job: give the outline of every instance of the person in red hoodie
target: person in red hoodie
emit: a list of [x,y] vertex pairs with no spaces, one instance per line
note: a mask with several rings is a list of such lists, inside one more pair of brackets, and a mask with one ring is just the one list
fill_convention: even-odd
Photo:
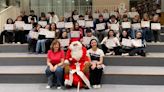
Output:
[[71,43],[67,52],[66,55],[65,62],[64,60],[65,66],[65,76],[64,74],[65,83],[64,81],[65,86],[70,87],[75,86],[73,87],[78,87],[83,88],[81,87],[87,88],[91,88],[89,78],[89,71],[90,63],[90,59],[87,54],[87,49],[84,47],[82,45],[79,41],[75,41]]
[[72,29],[70,33],[71,33],[71,36],[70,43],[76,41],[80,41],[81,38],[83,38],[83,30],[84,29],[80,28],[79,23],[75,22],[74,25],[73,31]]

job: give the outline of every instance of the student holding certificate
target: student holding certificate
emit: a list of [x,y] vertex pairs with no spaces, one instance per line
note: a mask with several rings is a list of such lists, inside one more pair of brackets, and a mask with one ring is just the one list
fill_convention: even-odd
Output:
[[[10,18],[8,18],[4,28],[4,31],[1,32],[0,39],[0,43],[3,43],[4,41],[8,43],[12,43],[14,40],[14,29],[15,31],[14,21]],[[5,38],[5,39],[4,40],[4,38]]]
[[[41,52],[42,54],[46,53],[46,49],[45,45],[46,39],[47,41],[45,31],[49,31],[50,29],[50,25],[48,25],[44,28],[46,29],[40,29],[39,32],[38,40],[36,46],[36,54],[39,54]],[[40,50],[41,48],[41,51]]]
[[46,19],[46,14],[43,12],[41,12],[41,16],[39,17],[39,21],[47,21],[48,23],[47,17]]
[[129,55],[129,51],[130,52],[132,48],[132,44],[131,39],[127,31],[128,30],[123,30],[121,35],[120,36],[120,42],[121,46],[120,50],[119,50],[122,55]]
[[15,38],[15,43],[20,44],[21,43],[22,44],[26,42],[25,38],[25,34],[24,29],[23,27],[25,23],[23,22],[25,21],[23,21],[21,16],[18,16],[14,24],[16,25]]
[[131,20],[128,18],[127,14],[124,14],[122,19],[120,21],[121,29],[124,30],[124,29],[128,30],[129,34],[131,30],[131,28],[123,28],[122,25],[123,22],[130,22],[131,24]]
[[96,31],[96,36],[98,37],[99,41],[102,41],[105,36],[106,23],[104,18],[102,17],[104,16],[100,14],[98,20],[97,18],[94,24],[94,27]]
[[116,34],[119,34],[119,26],[120,28],[119,23],[117,20],[115,15],[112,15],[108,21],[107,20],[108,29],[105,31],[108,32],[110,30],[114,30]]
[[30,22],[31,18],[34,18],[35,22],[39,21],[38,20],[37,16],[35,15],[35,11],[34,10],[30,10],[30,15],[28,17],[28,22]]
[[[63,40],[65,39],[65,41],[68,41],[67,39],[71,39],[68,37],[68,35],[67,31],[63,31],[61,34],[60,38],[58,39]],[[65,43],[70,43],[70,40],[69,41],[69,42],[61,43],[60,42],[61,46],[61,47],[65,52],[69,49],[68,48],[69,44],[68,45],[68,46],[62,46],[62,45],[66,45],[67,44]],[[63,41],[62,40],[62,42],[63,42]]]
[[[157,26],[154,27],[158,27],[158,24],[160,24],[160,22],[159,15],[155,15],[154,14],[153,19],[151,22],[151,29],[153,33],[153,39],[154,37],[153,41],[155,42],[159,42],[160,40],[160,29],[154,28],[152,27],[154,23],[156,25],[157,23]],[[160,28],[160,25],[159,26]],[[153,29],[152,30],[152,28],[153,28]]]
[[146,12],[143,16],[143,18],[141,22],[141,26],[143,31],[143,37],[147,42],[151,42],[152,40],[152,33],[150,29],[150,19],[148,14]]
[[106,55],[120,55],[119,51],[120,45],[119,39],[116,37],[116,35],[113,30],[110,30],[108,33],[107,37],[105,37],[101,43],[102,47],[102,49]]
[[55,23],[59,22],[59,19],[57,15],[53,12],[51,12],[51,16],[49,20],[49,23]]
[[21,11],[20,13],[20,17],[21,16],[23,21],[26,23],[28,23],[28,17],[25,13],[25,11]]
[[86,31],[86,36],[84,36],[82,40],[83,46],[84,44],[86,48],[89,49],[90,47],[90,45],[89,44],[92,39],[96,39],[97,41],[98,42],[99,42],[98,38],[94,36],[91,29],[89,28],[87,28]]
[[79,27],[79,23],[75,22],[74,25],[74,29],[70,32],[71,36],[70,43],[74,41],[80,41],[80,40],[83,36],[83,32],[84,32],[82,28]]
[[132,40],[132,45],[133,47],[129,54],[131,56],[139,55],[142,56],[146,56],[145,48],[145,44],[143,40],[142,39],[142,32],[139,32],[139,30],[136,34],[136,38]]
[[41,25],[37,24],[35,24],[34,27],[35,28],[31,30],[28,35],[28,49],[29,53],[35,53],[37,40],[38,40],[38,34],[39,30],[41,27]]
[[50,48],[50,46],[52,42],[54,39],[58,39],[60,36],[60,32],[57,28],[56,23],[51,23],[50,28],[50,30],[48,31],[54,32],[54,37],[50,38],[46,38],[46,43],[45,41],[46,49],[46,53]]
[[136,32],[139,31],[143,31],[141,30],[141,26],[140,22],[141,24],[140,16],[139,15],[135,15],[133,19],[132,17],[132,27],[130,33],[131,38],[134,39],[135,37]]

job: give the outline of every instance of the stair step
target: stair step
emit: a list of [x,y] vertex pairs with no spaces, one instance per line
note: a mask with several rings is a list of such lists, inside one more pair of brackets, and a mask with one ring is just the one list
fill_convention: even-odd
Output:
[[0,66],[17,66],[28,65],[26,66],[30,65],[28,66],[33,65],[33,66],[36,65],[46,65],[46,56],[48,55],[44,54],[35,54],[21,53],[0,53]]
[[[88,90],[84,89],[80,89],[80,92],[123,92],[121,91],[126,92],[164,92],[164,86],[162,85],[116,85],[108,84],[104,84],[103,83],[102,88],[98,89],[93,89],[93,88]],[[76,92],[77,90],[78,89],[74,88],[63,90],[57,90],[55,87],[51,89],[47,89],[45,88],[47,84],[45,83],[35,83],[33,84],[0,84],[1,91],[2,90],[4,90],[4,92],[11,92],[11,91],[13,92],[13,90],[16,90],[16,92],[22,92],[22,90],[27,90],[27,92],[56,92],[54,91],[61,92]]]
[[[164,53],[147,53],[149,54],[145,57],[137,56],[106,56],[104,57],[104,61],[105,65],[110,66],[114,65],[115,66],[164,66]],[[42,65],[46,65],[46,59],[47,55],[45,54],[39,54],[35,55],[37,54],[20,53],[0,53],[0,66],[29,66]]]
[[164,53],[147,53],[149,54],[145,57],[137,56],[106,56],[104,57],[104,61],[105,65],[110,66],[164,66]]
[[11,52],[15,53],[13,52],[17,53],[28,52],[28,44],[0,44],[0,52],[7,53],[13,53]]
[[[148,67],[138,66],[134,67],[128,66],[107,66],[104,71],[103,77],[102,79],[102,83],[105,84],[123,84],[140,85],[164,85],[164,68],[162,67]],[[46,79],[45,72],[46,66],[19,66],[21,67],[13,66],[2,66],[4,67],[0,67],[0,83],[46,83],[47,81],[47,77]]]

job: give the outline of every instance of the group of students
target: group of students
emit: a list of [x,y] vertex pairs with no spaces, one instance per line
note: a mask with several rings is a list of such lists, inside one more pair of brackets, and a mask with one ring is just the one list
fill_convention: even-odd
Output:
[[[68,17],[62,17],[60,20],[58,17],[54,12],[49,12],[48,16],[44,13],[41,13],[41,15],[39,18],[35,15],[33,10],[31,10],[29,16],[25,15],[25,12],[21,12],[21,15],[17,17],[16,21],[15,22],[10,18],[8,19],[6,24],[13,24],[17,25],[16,22],[18,21],[22,21],[27,24],[32,24],[33,28],[30,30],[26,30],[22,28],[18,28],[14,26],[14,30],[6,30],[2,32],[0,37],[0,41],[2,44],[4,40],[4,36],[5,36],[6,42],[13,43],[11,42],[20,43],[26,43],[26,41],[29,45],[29,52],[32,53],[46,53],[50,49],[50,45],[54,39],[70,39],[70,43],[75,40],[77,40],[81,42],[87,47],[89,46],[89,41],[94,38],[98,41],[103,50],[106,55],[118,55],[127,54],[127,53],[132,56],[138,54],[142,56],[145,56],[145,50],[144,52],[145,42],[159,42],[160,40],[160,29],[156,29],[156,30],[151,28],[151,24],[154,23],[159,24],[160,22],[160,18],[158,14],[153,15],[151,19],[148,14],[144,14],[142,19],[140,18],[141,16],[137,13],[136,12],[135,16],[131,17],[126,13],[122,14],[122,15],[117,11],[115,11],[117,15],[113,14],[109,15],[109,18],[104,18],[103,13],[95,12],[95,14],[99,14],[97,18],[93,18],[94,15],[92,16],[91,12],[87,12],[85,16],[81,15],[78,15],[78,13],[76,10],[71,13],[73,14]],[[59,22],[72,23],[72,27],[62,28],[58,28],[57,25]],[[43,31],[43,29],[47,31],[50,31],[53,35],[54,33],[54,37],[48,37],[42,34],[40,34],[41,30]],[[144,24],[149,26],[148,27],[138,27],[138,23],[141,26],[142,21],[148,22],[150,24]],[[123,27],[123,23],[125,24],[125,21],[127,23],[127,22],[131,24],[130,27],[126,28]],[[85,22],[90,21],[90,25],[83,25],[83,22],[79,22],[79,20],[84,20]],[[38,22],[45,21],[48,23],[44,25]],[[63,50],[64,48],[66,51],[68,46],[63,46]],[[76,33],[76,37],[73,37],[73,33],[75,35]],[[136,28],[132,26],[136,24]],[[125,26],[129,26],[129,24],[126,24]],[[77,36],[77,33],[74,32],[79,32]],[[87,42],[87,37],[89,38]],[[87,14],[87,19],[86,17]]]
[[[66,65],[65,63],[66,57],[70,55],[68,55],[69,51],[65,54],[64,50],[62,50],[60,42],[58,40],[54,40],[51,45],[47,55],[47,66],[48,66],[45,72],[48,79],[48,86],[47,84],[46,88],[51,88],[55,86],[57,89],[61,89],[64,85],[65,87],[66,88],[77,87],[77,85],[75,82],[74,84],[74,79],[73,80],[73,84],[68,85],[66,82],[67,82],[66,77]],[[82,67],[82,71],[80,67],[80,71],[85,74],[82,76],[83,78],[86,75],[88,75],[87,78],[89,80],[89,84],[87,86],[84,82],[84,80],[80,86],[78,87],[82,88],[83,87],[87,89],[91,87],[90,86],[94,88],[101,88],[101,79],[103,72],[104,66],[103,62],[104,52],[98,47],[98,43],[96,39],[92,39],[90,42],[89,46],[90,46],[87,52],[81,52],[87,54],[87,56],[91,62],[89,62],[89,68],[85,70],[89,70],[88,72],[84,72],[83,69]],[[77,78],[76,81],[80,82],[82,81],[78,79],[81,77],[75,77],[77,76],[73,77],[73,78]],[[82,62],[80,62],[80,65],[81,66],[81,64],[85,64],[87,62],[83,63],[85,60],[82,59]],[[82,55],[82,58],[86,58],[85,55]],[[70,73],[74,71],[74,70],[67,72]],[[75,66],[73,65],[69,65],[73,67]],[[83,82],[84,84],[86,86],[83,86]],[[70,77],[69,73],[68,76]],[[74,62],[70,63],[71,64]],[[80,49],[82,49],[81,47]],[[83,49],[85,49],[84,47]]]

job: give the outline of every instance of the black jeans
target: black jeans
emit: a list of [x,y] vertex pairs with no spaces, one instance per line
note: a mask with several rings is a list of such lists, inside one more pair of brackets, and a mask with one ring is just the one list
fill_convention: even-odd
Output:
[[47,51],[51,49],[50,48],[51,44],[54,39],[47,39],[45,43],[46,51],[47,52],[49,52]]
[[101,80],[103,71],[103,68],[100,69],[96,68],[94,70],[90,69],[90,84],[93,85],[97,85],[101,84]]
[[138,47],[140,48],[133,48],[129,54],[131,56],[135,56],[137,54],[141,56],[146,56],[146,53],[143,47]]
[[22,44],[26,42],[25,32],[23,31],[22,31],[18,30],[20,31],[15,31],[15,41],[16,43],[19,42]]
[[31,52],[35,52],[36,48],[36,46],[37,40],[35,39],[29,39],[28,42],[28,51]]
[[160,34],[159,30],[153,30],[153,34],[154,42],[160,41],[160,36],[159,38]]
[[[1,33],[0,38],[0,43],[3,43],[4,39],[6,41],[4,42],[11,43],[14,41],[14,33],[13,32],[9,32],[6,30],[5,30]],[[2,38],[5,37],[5,39]]]
[[104,53],[105,54],[110,52],[108,51],[114,51],[115,53],[115,55],[121,55],[121,53],[119,51],[120,47],[114,47],[113,49],[109,49],[104,45],[106,44],[102,44],[101,46]]

